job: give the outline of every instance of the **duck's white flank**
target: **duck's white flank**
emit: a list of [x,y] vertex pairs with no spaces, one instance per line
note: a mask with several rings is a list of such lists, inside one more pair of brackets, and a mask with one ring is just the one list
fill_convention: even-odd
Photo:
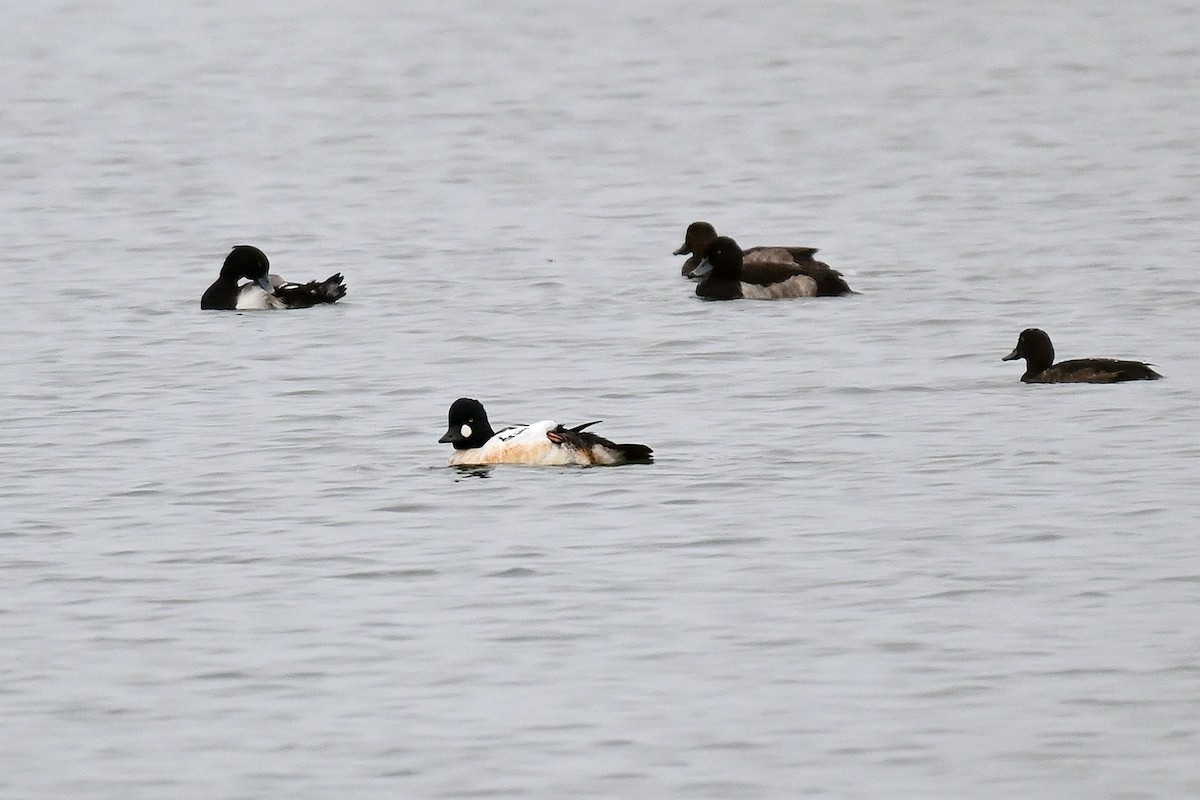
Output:
[[255,282],[251,282],[240,287],[235,308],[239,310],[257,310],[286,308],[284,302],[273,295],[269,294]]
[[742,282],[741,285],[743,297],[747,299],[768,300],[787,298],[808,297],[814,297],[817,293],[817,282],[812,278],[805,275],[797,275],[786,280],[764,286],[758,284]]
[[449,462],[450,466],[498,464],[518,464],[548,466],[579,465],[583,466],[615,464],[615,458],[600,447],[591,448],[591,452],[581,452],[567,445],[551,441],[546,434],[558,427],[558,422],[546,420],[528,425],[505,428],[498,432],[481,447],[467,450],[455,450]]

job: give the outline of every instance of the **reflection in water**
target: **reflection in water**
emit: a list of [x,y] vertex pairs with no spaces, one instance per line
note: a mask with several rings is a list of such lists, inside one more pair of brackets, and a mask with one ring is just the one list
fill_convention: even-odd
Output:
[[457,465],[451,468],[458,470],[462,478],[487,478],[491,477],[491,473],[495,469],[495,465]]

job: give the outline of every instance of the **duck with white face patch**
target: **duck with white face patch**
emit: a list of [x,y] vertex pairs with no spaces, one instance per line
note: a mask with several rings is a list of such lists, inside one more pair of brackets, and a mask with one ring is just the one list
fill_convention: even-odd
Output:
[[617,444],[583,429],[597,423],[591,422],[569,428],[550,420],[493,431],[483,405],[476,399],[460,398],[451,405],[448,415],[448,429],[438,442],[452,444],[455,450],[449,465],[519,464],[547,466],[598,466],[653,462],[652,448],[639,444]]

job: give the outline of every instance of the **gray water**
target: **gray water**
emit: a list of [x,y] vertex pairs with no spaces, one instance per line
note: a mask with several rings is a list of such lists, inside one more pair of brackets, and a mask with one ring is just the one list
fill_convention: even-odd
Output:
[[[16,798],[610,798],[1176,798],[1200,795],[1200,676],[1196,304],[1200,161],[1200,11],[1186,3],[741,3],[275,3],[11,2],[0,37],[0,230],[4,247],[0,518],[0,796]],[[701,303],[670,254],[693,219],[706,219],[744,244],[811,244],[861,292],[857,297],[769,303]],[[497,425],[551,418],[656,448],[657,464],[613,469],[446,469],[445,410],[458,395],[483,399]],[[232,244],[257,243],[293,281],[344,271],[351,292],[340,305],[292,313],[200,313],[197,303]],[[1000,362],[1024,326],[1048,330],[1062,357],[1105,356],[1151,360],[1167,380],[1115,386],[1023,386],[1020,364]]]

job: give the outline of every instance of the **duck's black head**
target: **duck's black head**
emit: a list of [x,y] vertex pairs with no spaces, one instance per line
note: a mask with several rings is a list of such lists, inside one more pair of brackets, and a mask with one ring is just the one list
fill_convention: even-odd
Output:
[[222,278],[244,278],[255,281],[267,292],[273,294],[274,290],[268,277],[269,267],[269,261],[266,255],[259,248],[248,245],[239,245],[234,247],[226,258],[221,271]]
[[703,252],[703,260],[692,272],[692,277],[703,277],[708,275],[717,280],[739,280],[743,259],[743,252],[736,242],[729,237],[720,236],[713,240]]
[[451,405],[448,415],[448,430],[438,441],[442,443],[451,443],[456,450],[474,449],[480,447],[488,441],[494,434],[483,406],[478,400],[467,398],[459,398]]
[[1019,336],[1017,344],[1013,351],[1001,360],[1008,361],[1024,358],[1027,362],[1027,367],[1030,372],[1039,372],[1047,368],[1053,363],[1054,355],[1054,349],[1049,337],[1042,329],[1030,328],[1022,331]]
[[716,230],[710,223],[703,221],[697,221],[690,224],[686,230],[684,243],[675,251],[673,255],[694,254],[700,254],[717,236]]

